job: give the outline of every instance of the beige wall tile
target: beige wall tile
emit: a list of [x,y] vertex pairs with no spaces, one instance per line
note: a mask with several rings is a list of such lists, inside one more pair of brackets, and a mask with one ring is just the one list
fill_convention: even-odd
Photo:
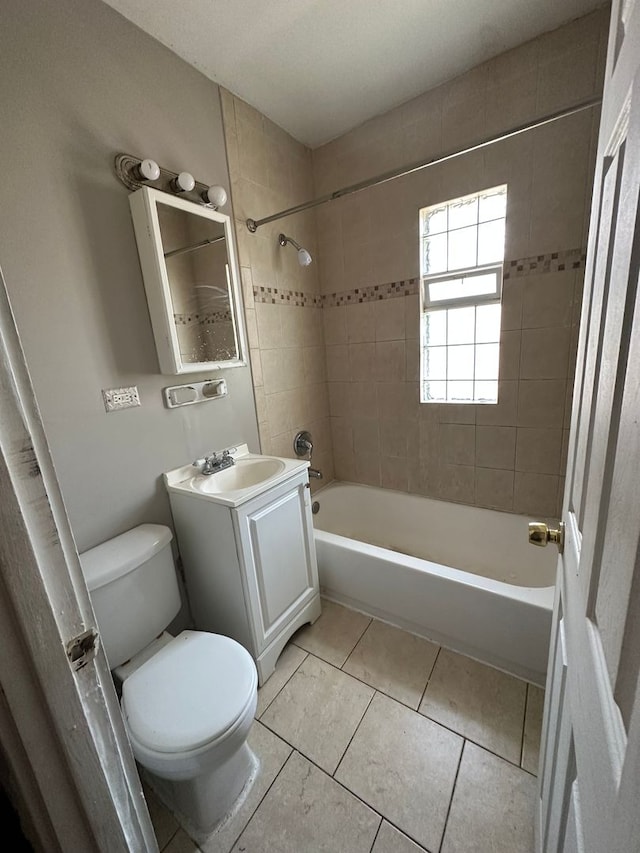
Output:
[[355,477],[356,481],[360,483],[376,486],[381,485],[381,476],[380,457],[376,454],[360,454],[354,453]]
[[342,344],[347,342],[347,315],[346,310],[342,307],[332,307],[326,306],[323,310],[324,338],[326,346],[336,344]]
[[376,375],[376,345],[373,343],[357,343],[348,345],[348,360],[351,380],[357,382],[363,382],[375,381]]
[[522,338],[520,369],[520,379],[554,379],[565,378],[568,373],[569,348],[571,333],[569,328],[557,326],[549,328],[523,329]]
[[470,466],[443,464],[438,469],[437,491],[439,497],[444,500],[465,503],[473,505],[475,501],[475,468]]
[[379,415],[377,388],[376,383],[372,381],[368,382],[363,382],[355,381],[349,383],[350,407],[351,415],[369,418],[375,418]]
[[327,376],[328,382],[334,382],[346,379],[346,368],[348,364],[349,354],[349,349],[346,344],[326,346],[326,356]]
[[559,474],[561,470],[562,429],[541,429],[519,428],[517,431],[516,470],[539,473]]
[[517,425],[525,427],[562,427],[564,416],[566,381],[557,379],[550,379],[546,380],[526,380],[518,383],[518,400]]
[[554,517],[557,509],[558,479],[556,475],[532,473],[516,472],[514,483],[514,512],[533,515],[538,514],[548,517]]
[[347,338],[349,343],[366,342],[371,342],[375,341],[375,303],[369,302],[349,304],[344,308],[336,309],[343,311],[346,317],[347,329]]
[[375,344],[375,374],[377,382],[384,382],[405,381],[406,369],[405,344],[405,340],[396,340],[392,341],[380,342]]
[[522,336],[522,332],[518,330],[503,330],[500,335],[499,378],[503,380],[509,380],[518,379],[520,374],[521,346]]
[[269,349],[280,348],[282,341],[282,333],[281,314],[278,306],[269,304],[260,303],[256,303],[255,307],[260,347],[262,350]]
[[514,465],[516,442],[516,427],[504,426],[485,426],[477,425],[476,430],[476,449],[475,464],[483,468],[508,469],[513,470]]
[[514,475],[513,470],[501,470],[476,467],[475,497],[477,505],[505,511],[513,511]]
[[408,491],[409,479],[409,460],[406,458],[382,456],[380,460],[381,487],[405,492]]
[[445,464],[460,465],[475,465],[475,425],[441,424],[439,430],[439,445],[440,457]]
[[350,413],[350,393],[351,383],[345,382],[328,382],[330,415],[334,417],[348,417]]
[[354,417],[351,421],[353,433],[354,450],[356,454],[379,454],[380,450],[380,423],[377,418],[373,419]]
[[503,283],[501,322],[501,330],[522,329],[522,310],[524,286],[524,279],[509,279]]
[[519,383],[515,381],[508,381],[500,380],[498,387],[498,400],[497,404],[476,405],[476,419],[478,424],[500,426],[515,426],[517,422],[517,411]]
[[405,312],[404,297],[397,297],[380,300],[371,304],[374,306],[375,334],[376,341],[396,341],[400,340],[405,341],[406,337]]
[[522,329],[561,326],[568,327],[572,325],[576,275],[574,271],[557,272],[530,276],[522,279],[523,284]]
[[406,421],[395,419],[383,419],[379,421],[380,429],[380,452],[386,457],[407,457],[408,451]]

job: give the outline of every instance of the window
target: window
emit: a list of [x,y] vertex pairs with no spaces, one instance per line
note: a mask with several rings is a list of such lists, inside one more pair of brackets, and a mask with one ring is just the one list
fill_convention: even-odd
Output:
[[421,402],[497,403],[502,279],[507,190],[504,185],[421,209],[420,214],[421,264]]

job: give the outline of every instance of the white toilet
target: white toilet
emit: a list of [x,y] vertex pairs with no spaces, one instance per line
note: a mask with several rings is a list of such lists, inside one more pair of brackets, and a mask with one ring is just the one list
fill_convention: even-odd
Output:
[[171,810],[177,813],[196,834],[208,834],[232,807],[255,774],[258,762],[246,743],[257,705],[257,670],[249,651],[231,638],[215,634],[187,630],[174,637],[164,631],[182,607],[170,543],[173,535],[166,526],[145,523],[80,555],[80,560],[96,616],[100,636],[111,669],[122,691],[121,709],[136,761],[147,771],[150,783]]

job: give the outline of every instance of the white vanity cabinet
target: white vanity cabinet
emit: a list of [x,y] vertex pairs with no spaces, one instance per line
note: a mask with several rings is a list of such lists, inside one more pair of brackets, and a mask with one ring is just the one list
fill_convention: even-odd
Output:
[[228,505],[185,488],[168,486],[171,505],[189,600],[196,628],[233,637],[248,649],[256,661],[260,685],[271,675],[278,657],[288,639],[303,624],[314,621],[320,614],[319,584],[312,522],[310,493],[306,466],[296,465],[292,475],[246,500],[232,501],[238,505]]

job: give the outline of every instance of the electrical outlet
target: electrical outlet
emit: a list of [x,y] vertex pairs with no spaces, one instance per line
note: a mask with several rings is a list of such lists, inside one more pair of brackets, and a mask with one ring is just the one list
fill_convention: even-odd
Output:
[[139,396],[137,386],[103,390],[102,391],[105,409],[108,412],[139,406],[141,405]]

